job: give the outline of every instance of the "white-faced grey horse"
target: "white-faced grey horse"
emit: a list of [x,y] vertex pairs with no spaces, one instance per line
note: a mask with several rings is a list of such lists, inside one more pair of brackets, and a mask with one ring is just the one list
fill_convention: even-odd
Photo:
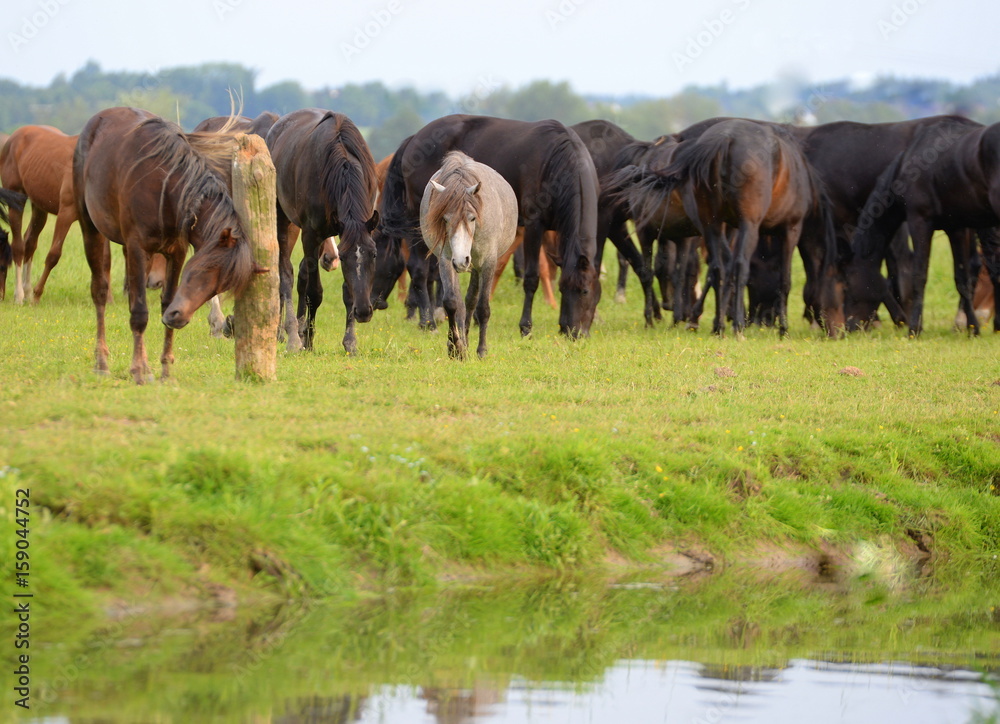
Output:
[[[492,281],[498,258],[508,250],[516,236],[518,212],[517,198],[510,184],[496,171],[457,150],[445,155],[441,168],[431,177],[424,191],[420,211],[421,233],[428,247],[438,258],[444,305],[449,320],[448,349],[450,356],[465,358],[468,346],[469,315],[475,308],[474,317],[480,328],[477,352],[480,358],[487,354],[486,336],[489,317]],[[462,272],[471,272],[464,307],[461,303],[458,275]]]

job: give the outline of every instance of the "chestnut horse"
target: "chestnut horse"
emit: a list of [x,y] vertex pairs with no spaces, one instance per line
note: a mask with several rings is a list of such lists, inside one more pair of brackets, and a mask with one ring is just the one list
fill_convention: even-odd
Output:
[[[326,263],[323,257],[324,239],[340,236],[341,263],[344,276],[343,296],[347,318],[343,345],[348,354],[356,352],[355,322],[368,322],[373,315],[372,286],[377,247],[371,235],[378,222],[378,214],[374,210],[377,193],[375,162],[359,130],[346,115],[314,108],[298,110],[281,117],[272,127],[266,139],[277,173],[278,232],[281,297],[289,349],[312,348],[315,331],[315,317],[323,298],[323,288],[316,268],[317,262]],[[299,267],[297,288],[299,297],[297,316],[291,313],[292,271],[290,258],[294,241],[288,234],[291,223],[302,229],[303,259]]]
[[[4,187],[27,195],[31,202],[31,217],[26,235],[22,236],[22,212],[18,209],[11,209],[12,252],[14,269],[15,303],[22,304],[26,298],[35,302],[42,296],[47,279],[53,267],[58,263],[69,227],[77,220],[76,205],[72,179],[72,160],[78,136],[68,136],[54,127],[29,125],[17,129],[0,151],[0,178]],[[44,271],[32,291],[30,280],[32,261],[49,214],[56,215],[56,224],[49,253],[46,257]],[[5,288],[0,288],[0,299],[4,296]]]
[[[95,372],[108,374],[108,350],[105,338],[105,314],[110,278],[110,239],[125,246],[130,318],[134,346],[130,372],[137,385],[146,381],[150,374],[144,340],[148,317],[145,280],[148,256],[161,253],[168,261],[161,299],[165,332],[161,360],[162,376],[168,378],[173,357],[173,330],[185,326],[196,309],[214,295],[230,289],[242,291],[257,270],[248,241],[233,205],[229,189],[234,141],[233,134],[185,134],[177,125],[140,109],[119,107],[100,111],[85,124],[73,157],[73,182],[77,195],[77,211],[83,233],[85,254],[91,270],[91,294],[97,317]],[[197,250],[186,268],[183,294],[177,291],[188,243]]]

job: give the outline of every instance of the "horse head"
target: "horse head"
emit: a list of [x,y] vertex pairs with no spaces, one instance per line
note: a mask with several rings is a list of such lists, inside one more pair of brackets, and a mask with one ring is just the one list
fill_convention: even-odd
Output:
[[370,321],[373,315],[372,289],[376,266],[376,244],[371,234],[378,226],[379,214],[374,210],[367,222],[345,221],[341,235],[340,258],[348,293],[353,300],[352,314],[355,320],[362,323]]
[[170,304],[163,313],[162,320],[166,326],[176,329],[186,326],[197,309],[218,294],[231,290],[238,295],[243,292],[255,274],[267,273],[270,269],[261,267],[254,262],[250,244],[246,239],[236,235],[232,229],[227,227],[221,231],[219,237],[198,250],[184,268],[178,288]]
[[396,283],[405,269],[406,261],[402,249],[402,240],[398,238],[392,238],[384,234],[378,229],[372,234],[376,245],[376,259],[372,290],[372,305],[377,310],[387,309],[387,301]]
[[[443,206],[439,210],[445,231],[444,238],[451,247],[451,262],[456,271],[460,273],[470,271],[472,264],[472,249],[478,217],[481,210],[481,200],[478,195],[481,188],[481,180],[476,183],[465,187],[453,195],[451,199],[446,198]],[[447,187],[432,179],[430,183],[436,191],[442,194],[448,191]],[[438,238],[436,244],[441,243],[442,239]]]

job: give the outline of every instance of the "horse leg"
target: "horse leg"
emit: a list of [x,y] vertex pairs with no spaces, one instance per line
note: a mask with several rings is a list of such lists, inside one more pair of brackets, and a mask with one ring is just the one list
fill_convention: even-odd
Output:
[[559,309],[554,293],[554,283],[558,269],[558,265],[550,259],[548,249],[552,247],[558,255],[558,234],[554,231],[546,231],[543,237],[543,246],[539,256],[539,277],[546,303],[553,309]]
[[914,251],[913,280],[913,301],[910,312],[909,327],[909,334],[910,338],[919,336],[922,330],[922,315],[926,283],[928,275],[931,241],[934,229],[932,223],[922,218],[907,218]]
[[466,309],[460,297],[459,279],[451,261],[451,245],[446,243],[438,259],[439,275],[441,282],[443,294],[443,303],[448,322],[448,355],[453,358],[465,359],[467,352],[466,325]]
[[208,323],[211,337],[220,338],[227,337],[232,335],[231,325],[227,325],[227,320],[222,310],[220,296],[214,295],[209,303]]
[[614,299],[615,303],[624,304],[627,299],[626,293],[629,265],[628,259],[619,251],[617,256],[619,267]]
[[299,328],[304,349],[313,350],[315,331],[316,315],[323,298],[323,290],[316,259],[313,255],[314,248],[306,252],[307,245],[306,240],[307,235],[304,231],[303,236],[304,252],[308,254],[300,261],[298,273],[297,290],[299,295],[297,312]]
[[84,240],[85,255],[91,271],[91,295],[95,308],[97,325],[95,349],[95,373],[106,376],[109,372],[108,363],[108,348],[106,342],[105,310],[110,284],[110,244],[107,238],[100,234],[92,224],[81,221]]
[[487,331],[489,320],[491,315],[490,296],[487,292],[488,287],[484,284],[480,284],[481,278],[488,278],[492,275],[495,262],[487,261],[481,271],[473,269],[470,284],[470,294],[466,301],[467,309],[471,300],[471,292],[475,289],[477,293],[476,298],[475,318],[479,326],[479,338],[477,352],[478,358],[483,358],[488,354],[487,339]]
[[496,266],[490,288],[490,293],[491,299],[495,292],[496,288],[509,260],[516,257],[516,253],[523,243],[524,227],[518,227],[514,242],[511,245],[497,260]]
[[522,337],[530,336],[532,329],[532,313],[533,299],[539,283],[539,271],[538,267],[539,257],[544,230],[537,222],[533,222],[525,228],[523,245],[524,251],[524,272],[523,285],[525,296],[519,325]]
[[[644,262],[643,255],[635,246],[622,217],[620,222],[617,217],[612,221],[608,236],[620,254],[625,257],[639,278],[642,286],[644,297],[644,308],[643,312],[646,326],[651,328],[654,324],[653,297],[651,265]],[[657,317],[661,316],[657,313]]]
[[982,228],[977,230],[982,250],[982,262],[985,266],[990,281],[993,287],[994,332],[1000,332],[1000,239],[995,228]]
[[428,331],[432,331],[436,329],[431,302],[429,285],[430,269],[430,262],[427,256],[428,250],[422,239],[411,240],[411,251],[407,266],[411,279],[410,289],[412,302],[419,311],[419,328]]
[[293,244],[296,239],[289,234],[290,221],[282,211],[279,204],[277,211],[277,235],[279,246],[279,285],[280,303],[284,322],[278,331],[280,340],[283,327],[287,341],[287,351],[292,352],[302,349],[302,341],[298,332],[298,321],[292,309],[292,296],[293,270],[290,258]]
[[140,248],[138,239],[126,240],[126,249],[128,256],[128,263],[130,326],[133,337],[133,354],[130,372],[136,384],[142,384],[152,379],[152,375],[148,362],[144,339],[144,333],[148,324],[149,313],[147,304],[145,283],[146,255]]
[[[161,318],[166,310],[170,305],[177,290],[186,252],[183,246],[178,250],[166,257],[166,269],[161,297]],[[160,360],[161,366],[161,381],[170,378],[170,369],[174,361],[173,349],[174,329],[165,325],[163,349]],[[213,303],[217,304],[218,296],[213,296]]]
[[733,277],[734,283],[730,285],[729,294],[734,295],[733,319],[734,331],[741,338],[746,325],[747,317],[745,305],[745,290],[749,281],[750,262],[757,246],[759,235],[759,228],[755,222],[742,221],[738,231],[737,246],[733,256]]
[[794,251],[800,240],[803,224],[799,223],[787,225],[783,241],[779,236],[779,242],[784,241],[781,247],[781,266],[780,270],[778,310],[779,322],[779,337],[784,338],[788,332],[788,315],[787,306],[792,284],[791,277],[792,260]]
[[976,276],[969,273],[970,262],[972,261],[975,243],[971,229],[947,229],[946,233],[952,248],[953,264],[953,278],[960,297],[959,306],[965,314],[969,331],[972,336],[979,336],[980,332],[979,321],[975,313],[972,298]]
[[37,245],[39,237],[46,223],[48,214],[39,207],[32,204],[32,210],[27,233],[23,238],[20,247],[20,260],[17,247],[12,247],[14,254],[15,276],[15,303],[20,305],[24,303],[25,298],[32,299],[32,290],[30,281],[32,261]]
[[46,257],[43,272],[33,291],[33,299],[36,303],[43,294],[45,285],[50,272],[58,263],[61,257],[64,242],[70,226],[76,219],[77,214],[75,197],[72,190],[72,184],[65,184],[60,194],[60,204],[56,219],[52,242],[48,253]]
[[707,285],[696,308],[696,312],[699,317],[710,286],[714,287],[716,302],[715,316],[713,322],[713,334],[723,336],[725,329],[725,316],[729,302],[727,276],[731,253],[728,240],[720,224],[705,224],[705,236],[709,249],[709,277],[711,284]]

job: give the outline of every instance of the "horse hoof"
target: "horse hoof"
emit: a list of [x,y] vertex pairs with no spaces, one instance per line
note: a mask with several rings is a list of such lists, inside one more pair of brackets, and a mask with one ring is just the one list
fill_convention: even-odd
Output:
[[622,304],[626,303],[626,295],[624,291],[617,291],[614,298],[614,302],[618,304]]

